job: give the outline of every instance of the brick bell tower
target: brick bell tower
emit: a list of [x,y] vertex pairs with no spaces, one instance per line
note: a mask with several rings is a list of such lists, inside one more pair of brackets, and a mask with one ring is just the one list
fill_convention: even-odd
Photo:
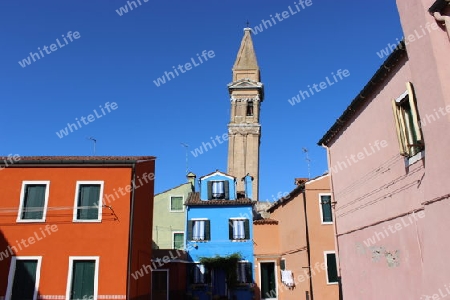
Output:
[[248,174],[253,177],[251,196],[252,200],[258,200],[259,186],[259,154],[261,130],[261,126],[259,122],[260,112],[260,104],[263,100],[264,96],[264,90],[263,85],[260,81],[260,71],[255,53],[251,36],[251,28],[244,28],[244,35],[232,71],[232,81],[228,86],[230,96],[231,110],[230,121],[228,125],[229,142],[228,155],[228,174],[235,176],[238,182],[237,187],[237,192],[244,192],[245,188],[244,183],[241,179]]

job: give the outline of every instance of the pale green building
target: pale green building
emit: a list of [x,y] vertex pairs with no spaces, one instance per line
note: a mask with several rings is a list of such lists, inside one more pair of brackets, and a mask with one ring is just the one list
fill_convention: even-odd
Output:
[[153,231],[153,249],[184,249],[186,210],[184,204],[189,194],[195,190],[195,181],[196,175],[191,172],[187,174],[188,182],[175,187],[155,195],[154,200]]

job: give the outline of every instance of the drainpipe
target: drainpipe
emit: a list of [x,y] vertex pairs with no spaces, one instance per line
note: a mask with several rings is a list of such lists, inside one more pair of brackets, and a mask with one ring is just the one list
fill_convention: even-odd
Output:
[[[331,154],[330,150],[328,146],[324,144],[321,145],[326,149],[327,153],[328,161],[328,168],[330,176],[330,184],[332,197],[333,219],[333,226],[335,237],[335,241],[336,257],[338,268],[338,276],[339,296],[339,300],[343,300],[342,282],[341,277],[340,257],[339,252],[339,245],[337,235],[337,223],[335,207],[336,204],[334,195],[334,191],[333,178],[331,170]],[[334,206],[333,204],[334,201]]]
[[310,300],[314,300],[313,292],[313,288],[311,272],[311,259],[310,254],[311,250],[310,247],[309,232],[307,214],[306,194],[306,188],[304,184],[303,193],[302,191],[303,197],[304,210],[305,220],[306,242],[307,246],[307,252],[308,266],[310,287]]
[[131,183],[133,188],[131,198],[130,219],[129,239],[128,246],[128,265],[127,269],[128,273],[127,278],[127,299],[131,299],[131,272],[132,266],[131,268],[132,260],[132,253],[133,249],[132,245],[133,233],[134,215],[135,193],[135,184],[136,174],[135,169],[136,163],[133,163],[132,168],[132,181]]

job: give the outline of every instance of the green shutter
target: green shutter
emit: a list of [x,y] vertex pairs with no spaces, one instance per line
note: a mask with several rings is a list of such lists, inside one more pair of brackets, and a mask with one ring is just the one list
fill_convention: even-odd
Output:
[[253,281],[253,272],[252,263],[248,262],[246,263],[245,264],[246,279],[246,283],[252,283]]
[[174,249],[181,249],[183,248],[184,240],[184,234],[182,233],[174,233],[174,246],[173,244]]
[[73,265],[72,280],[70,300],[74,300],[83,299],[88,299],[94,297],[95,271],[95,260],[79,260],[77,261],[73,261]]
[[228,223],[229,227],[228,225],[229,229],[229,239],[232,240],[233,240],[233,221],[234,220],[230,219],[228,221],[229,225]]
[[327,255],[327,268],[328,282],[331,283],[338,282],[337,268],[336,257],[334,253],[330,253],[328,254]]
[[187,226],[187,240],[192,241],[193,239],[193,229],[194,221],[190,220],[189,219]]
[[34,220],[43,218],[43,211],[45,203],[45,197],[46,185],[32,184],[27,184],[25,188],[25,194],[23,202],[23,210],[21,218],[24,219],[34,219]]
[[249,220],[247,219],[245,220],[244,221],[244,225],[245,239],[250,239],[250,231]]
[[225,196],[225,200],[229,200],[230,199],[229,190],[229,181],[227,180],[225,181],[224,182],[224,188]]
[[286,268],[285,259],[281,259],[280,262],[280,268],[281,270],[285,270]]
[[171,210],[174,211],[182,211],[183,209],[183,197],[173,196],[169,199],[171,199]]
[[96,206],[101,206],[99,196],[100,198],[100,185],[96,184],[94,185],[84,184],[79,185],[78,200],[78,207],[82,207],[77,210],[77,219],[82,220],[98,220],[98,213],[99,207],[93,207]]
[[210,233],[210,220],[205,220],[204,223],[205,221],[204,232],[205,240],[211,240]]
[[31,300],[34,298],[35,290],[36,276],[37,266],[38,260],[15,260],[15,267],[13,285],[11,295],[11,300]]
[[323,218],[323,222],[331,222],[333,221],[332,214],[331,200],[331,196],[322,196],[321,199],[322,214]]
[[211,200],[212,198],[212,181],[208,181],[207,184],[207,190],[208,200]]

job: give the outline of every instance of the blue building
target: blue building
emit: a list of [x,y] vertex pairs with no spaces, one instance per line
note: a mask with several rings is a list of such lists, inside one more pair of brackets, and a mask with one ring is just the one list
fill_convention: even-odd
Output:
[[[190,263],[187,274],[188,286],[188,294],[194,299],[252,299],[253,295],[253,230],[252,226],[254,201],[247,196],[251,194],[251,176],[242,177],[246,191],[242,194],[236,192],[237,181],[236,177],[217,171],[199,178],[200,191],[191,193],[185,204],[187,212],[186,233],[186,247]],[[201,264],[202,258],[225,258],[235,255],[240,257],[233,267],[227,271],[219,267],[210,267]]]

